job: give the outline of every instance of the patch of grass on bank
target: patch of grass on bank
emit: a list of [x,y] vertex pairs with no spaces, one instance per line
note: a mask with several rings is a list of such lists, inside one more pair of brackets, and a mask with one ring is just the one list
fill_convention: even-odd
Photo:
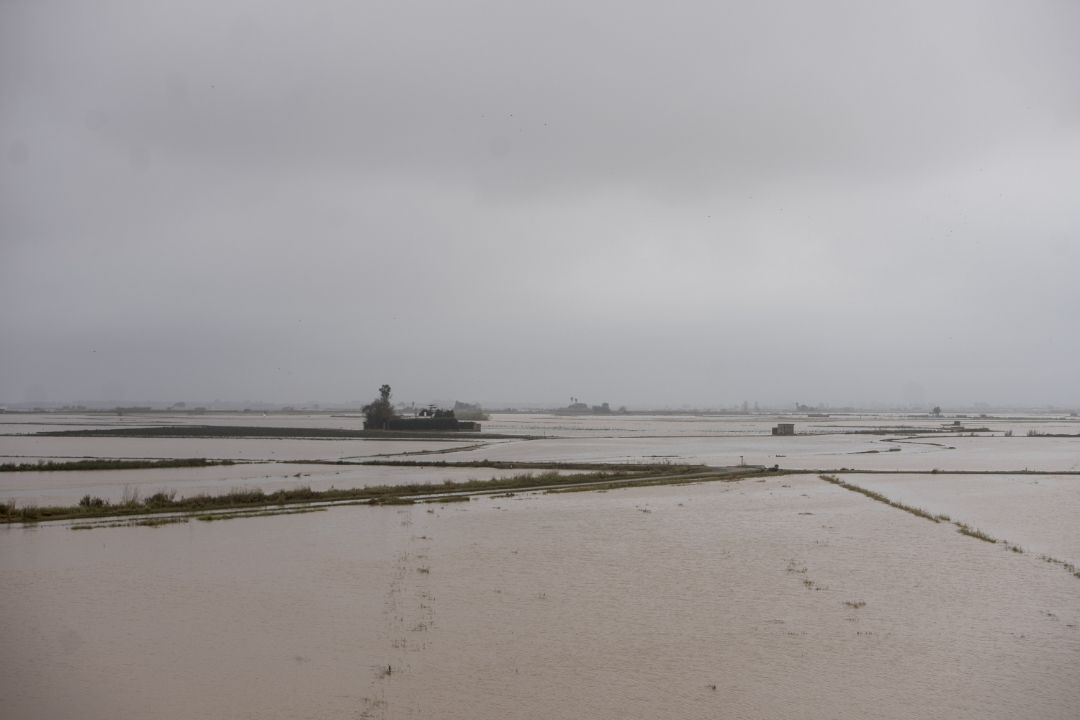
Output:
[[146,460],[127,460],[93,459],[64,462],[44,461],[33,463],[10,463],[0,464],[0,472],[16,472],[39,471],[53,472],[58,471],[119,470],[136,469],[177,468],[205,467],[236,464],[235,460],[215,460],[204,458],[182,458],[178,459]]

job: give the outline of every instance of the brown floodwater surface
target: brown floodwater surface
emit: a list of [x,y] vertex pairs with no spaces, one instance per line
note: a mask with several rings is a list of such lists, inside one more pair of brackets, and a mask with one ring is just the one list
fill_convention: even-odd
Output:
[[0,712],[9,718],[219,718],[223,717],[550,718],[1073,718],[1080,703],[1080,580],[1056,566],[977,540],[807,475],[725,483],[481,499],[446,506],[344,507],[312,514],[166,526],[73,531],[62,525],[0,528],[0,634]]

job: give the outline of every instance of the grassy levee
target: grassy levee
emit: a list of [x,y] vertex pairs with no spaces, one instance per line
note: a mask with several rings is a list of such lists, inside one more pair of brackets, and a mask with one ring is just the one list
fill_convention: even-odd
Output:
[[[649,470],[627,471],[615,465],[613,469],[574,475],[562,475],[553,471],[537,474],[528,473],[487,480],[446,481],[441,484],[414,483],[401,485],[381,485],[350,489],[333,489],[318,491],[303,487],[266,492],[260,489],[240,489],[220,495],[201,494],[189,497],[176,498],[173,493],[159,492],[142,500],[134,499],[119,503],[112,503],[103,499],[87,496],[77,506],[30,506],[16,507],[12,501],[0,506],[0,523],[30,523],[53,520],[116,517],[165,513],[197,513],[212,510],[227,510],[286,505],[350,501],[367,502],[371,504],[391,504],[413,498],[466,493],[483,493],[613,480],[624,481],[654,477],[659,473]],[[663,466],[664,475],[683,474],[700,470],[700,466]]]
[[191,514],[295,505],[338,504],[402,505],[418,502],[462,502],[470,495],[486,495],[530,490],[549,491],[561,489],[602,490],[633,486],[669,485],[789,474],[796,471],[773,471],[757,466],[730,468],[710,468],[700,465],[593,465],[594,471],[565,476],[552,469],[538,474],[528,473],[487,480],[445,481],[440,484],[415,483],[317,491],[303,487],[266,492],[260,489],[240,489],[221,495],[199,495],[177,498],[173,492],[158,492],[142,500],[132,498],[120,503],[112,503],[100,498],[85,496],[77,506],[16,507],[13,501],[0,506],[0,523],[34,523],[43,521],[88,519],[163,514]]
[[39,471],[45,472],[143,469],[172,468],[188,468],[235,465],[238,461],[227,459],[216,460],[204,458],[173,458],[175,459],[145,460],[90,459],[61,462],[51,461],[32,463],[10,463],[0,464],[0,472],[16,472]]

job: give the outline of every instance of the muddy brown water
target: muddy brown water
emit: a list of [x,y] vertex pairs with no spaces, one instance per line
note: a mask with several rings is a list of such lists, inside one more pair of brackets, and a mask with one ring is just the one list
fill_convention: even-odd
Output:
[[[1080,699],[1080,578],[1038,558],[1040,552],[1080,564],[1080,484],[1075,476],[845,475],[845,479],[1025,546],[1023,555],[977,540],[807,475],[724,483],[480,499],[448,506],[342,507],[311,514],[163,526],[70,530],[68,524],[0,527],[0,716],[7,718],[435,717],[444,718],[909,718],[1073,718]],[[457,450],[413,458],[538,460],[748,462],[790,467],[888,469],[1076,470],[1080,464],[1077,438],[1024,438],[1024,427],[1074,432],[1076,422],[1060,418],[986,421],[1015,437],[948,437],[897,443],[866,435],[767,436],[769,421],[744,419],[497,416],[485,427],[561,438],[493,442],[479,449],[448,442],[0,437],[0,462],[29,457],[220,457],[305,460]],[[243,486],[330,486],[488,477],[498,472],[480,469],[354,468],[270,462],[258,465],[168,470],[0,475],[0,497],[37,501],[171,486],[182,494]],[[854,427],[903,419],[882,417],[808,422],[807,428]],[[261,424],[296,425],[295,416],[266,417]]]
[[0,710],[9,718],[243,718],[348,717],[371,718],[911,718],[1073,718],[1080,703],[1080,580],[1027,554],[1017,555],[805,475],[765,480],[475,500],[468,504],[390,508],[346,507],[313,514],[167,526],[76,531],[57,525],[0,529],[0,635]]

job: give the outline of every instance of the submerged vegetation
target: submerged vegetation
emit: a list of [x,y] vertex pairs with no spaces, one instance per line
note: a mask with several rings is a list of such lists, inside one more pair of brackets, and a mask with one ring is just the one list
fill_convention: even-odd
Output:
[[961,522],[955,523],[958,527],[958,532],[964,535],[985,541],[992,544],[995,544],[999,541],[995,538],[978,529]]
[[1064,568],[1068,572],[1074,575],[1075,577],[1080,578],[1080,568],[1071,563],[1046,555],[1041,555],[1040,559],[1047,563],[1057,565]]
[[[69,529],[77,531],[107,528],[130,527],[149,527],[154,528],[172,524],[182,524],[190,522],[191,516],[184,515],[180,516],[155,518],[156,517],[135,519],[116,522],[104,522],[80,523],[71,525]],[[243,518],[300,514],[325,511],[324,507],[311,507],[279,510],[265,510],[230,512],[223,512],[196,516],[197,520],[205,522]]]
[[[937,523],[943,522],[950,523],[956,526],[959,533],[991,544],[1000,544],[1007,550],[1017,554],[1024,554],[1024,550],[1020,545],[996,538],[981,530],[960,521],[951,520],[949,516],[944,514],[932,515],[923,510],[905,505],[892,500],[883,495],[840,480],[834,476],[822,474],[821,479],[849,490],[859,493],[883,503],[925,518]],[[1047,563],[1059,565],[1076,577],[1080,579],[1080,569],[1071,563],[1043,555],[1039,557]]]
[[87,459],[66,462],[44,461],[33,463],[10,463],[0,464],[0,472],[53,471],[78,471],[177,468],[205,467],[236,464],[236,461],[227,459],[216,460],[204,458],[178,458],[174,459],[150,460]]
[[[302,514],[317,512],[323,512],[327,509],[323,507],[302,507],[298,508],[279,510],[247,511],[219,513],[199,515],[196,519],[203,522],[210,522],[241,518],[261,517]],[[181,520],[186,520],[186,518],[178,518]]]
[[890,499],[882,494],[845,482],[834,476],[822,474],[819,477],[827,482],[837,485],[851,491],[856,492],[893,507],[936,523],[941,522],[938,516],[936,516],[923,509],[907,505]]

